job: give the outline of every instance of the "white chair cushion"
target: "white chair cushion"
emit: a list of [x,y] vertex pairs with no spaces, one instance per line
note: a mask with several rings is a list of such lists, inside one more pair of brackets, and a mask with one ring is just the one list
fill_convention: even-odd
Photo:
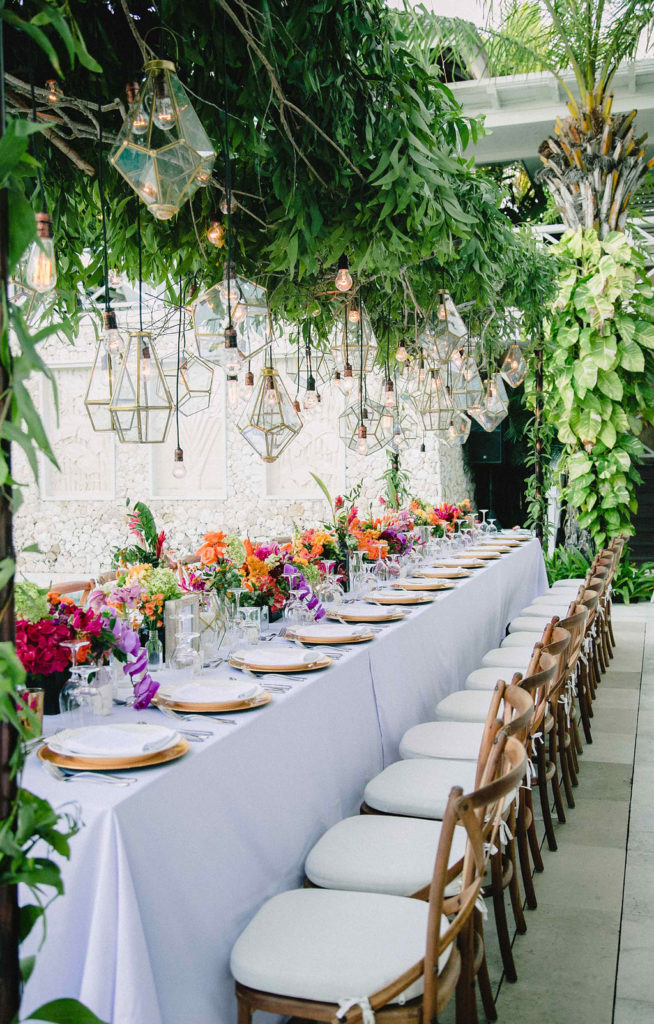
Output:
[[520,617],[542,617],[544,612],[551,617],[555,615],[562,617],[566,617],[570,602],[565,600],[557,604],[545,605],[540,605],[532,604],[522,609],[520,613]]
[[411,727],[402,737],[399,750],[401,758],[405,759],[426,757],[477,761],[485,723],[453,722],[427,722]]
[[474,790],[476,771],[476,762],[453,759],[410,759],[393,763],[369,782],[364,791],[364,801],[373,809],[387,813],[442,820],[452,786],[461,786],[465,793]]
[[[443,822],[388,815],[365,814],[344,819],[328,830],[309,853],[305,866],[305,874],[315,885],[331,889],[350,890],[410,896],[429,885],[433,873],[436,853]],[[451,867],[464,856],[466,844],[465,829],[457,828],[454,832],[450,862]]]
[[498,680],[502,679],[509,684],[516,671],[523,671],[512,667],[507,667],[503,668],[496,666],[488,666],[477,669],[470,673],[465,682],[465,691],[478,691],[483,690],[488,692],[494,690]]
[[[388,895],[315,889],[299,889],[277,895],[265,903],[238,939],[231,953],[231,974],[243,985],[263,991],[304,999],[337,1003],[347,997],[367,997],[387,985],[424,957],[429,904],[422,901]],[[424,982],[420,979],[396,998],[409,999],[422,994]],[[443,969],[451,951],[450,945],[439,962],[439,969]],[[447,926],[447,919],[442,919],[442,930]]]
[[541,617],[535,616],[525,616],[521,615],[512,620],[509,625],[509,633],[540,631],[541,637],[543,632],[554,616],[554,612],[550,615],[546,615]]
[[482,657],[482,667],[488,667],[495,666],[503,668],[512,667],[517,671],[524,671],[530,659],[533,650],[533,646],[530,648],[526,643],[523,650],[519,648],[509,650],[499,647],[489,651]]
[[578,591],[558,590],[533,599],[532,606],[540,606],[546,610],[551,606],[559,607],[565,601],[568,605],[576,598]]
[[472,690],[459,690],[443,698],[436,706],[435,712],[437,721],[445,721],[480,722],[485,723],[492,695],[488,691]]
[[552,588],[568,588],[575,587],[577,588],[586,582],[585,578],[575,578],[571,579],[566,579],[557,581],[552,584]]
[[532,649],[535,644],[542,641],[543,631],[518,631],[510,633],[502,640],[501,645],[502,648],[522,647],[531,645]]

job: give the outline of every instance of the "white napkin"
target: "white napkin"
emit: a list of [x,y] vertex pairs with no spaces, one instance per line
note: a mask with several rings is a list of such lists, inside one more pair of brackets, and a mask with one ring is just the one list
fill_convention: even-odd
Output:
[[173,729],[152,724],[128,723],[113,723],[65,730],[47,740],[47,746],[55,752],[63,755],[105,758],[116,757],[132,757],[165,749],[174,745],[179,739],[178,733]]
[[367,633],[366,629],[360,626],[354,626],[341,624],[321,623],[316,625],[298,626],[292,628],[292,633],[303,637],[328,640],[334,638],[346,637],[355,639]]
[[241,661],[249,667],[266,666],[282,667],[292,665],[314,663],[321,655],[317,652],[309,652],[303,651],[299,648],[295,651],[284,648],[277,650],[267,646],[262,649],[243,649],[235,651],[233,655],[234,660]]
[[189,682],[174,686],[162,687],[160,694],[167,699],[175,702],[204,704],[213,703],[223,703],[241,700],[248,700],[258,696],[265,691],[258,683],[246,680],[214,679],[202,679],[197,682]]
[[458,568],[449,569],[433,567],[427,567],[421,571],[420,578],[426,578],[441,579],[445,580],[454,578],[463,577],[466,575],[465,570]]
[[[385,590],[379,589],[372,596],[372,600],[389,599],[400,602],[404,599],[398,594],[398,590]],[[415,600],[419,598],[431,597],[432,595],[425,591],[419,590],[407,591],[404,600],[411,601]]]
[[[399,613],[401,609],[387,606],[383,608],[362,602],[355,602],[348,604],[347,610],[343,610],[344,617],[355,617],[364,616],[368,618],[383,618],[391,614]],[[395,599],[397,595],[395,592]]]

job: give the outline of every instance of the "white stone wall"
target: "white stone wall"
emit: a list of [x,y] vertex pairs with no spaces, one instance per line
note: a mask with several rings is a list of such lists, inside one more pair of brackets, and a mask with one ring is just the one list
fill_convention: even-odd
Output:
[[[347,450],[338,437],[337,418],[344,402],[338,392],[326,393],[319,412],[306,420],[304,428],[277,462],[266,467],[237,431],[235,423],[243,408],[227,409],[224,375],[216,369],[211,409],[191,417],[180,417],[181,443],[189,473],[181,482],[172,477],[175,437],[174,424],[164,445],[121,445],[112,433],[94,433],[83,403],[96,337],[89,323],[82,331],[74,348],[58,337],[44,342],[40,351],[54,372],[59,394],[59,416],[57,420],[50,385],[44,379],[34,384],[33,393],[43,417],[60,470],[41,458],[39,484],[34,483],[21,451],[14,450],[14,477],[24,483],[22,504],[15,518],[16,551],[36,542],[42,553],[19,553],[19,570],[40,582],[96,574],[110,567],[111,548],[126,543],[125,498],[149,503],[173,550],[181,554],[195,551],[207,529],[219,529],[258,539],[290,534],[293,522],[303,527],[320,522],[328,515],[328,505],[310,475],[311,470],[325,481],[333,497],[364,479],[361,503],[376,502],[383,486],[379,479],[388,462],[385,451],[364,458]],[[463,466],[461,449],[442,446],[427,434],[425,454],[413,450],[402,457],[402,466],[409,474],[411,492],[431,500],[459,501],[473,492]],[[171,335],[156,342],[160,356],[173,348],[176,340]]]

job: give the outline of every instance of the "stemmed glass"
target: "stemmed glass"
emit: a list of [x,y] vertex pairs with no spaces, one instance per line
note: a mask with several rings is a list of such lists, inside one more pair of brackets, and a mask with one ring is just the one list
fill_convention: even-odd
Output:
[[61,644],[71,650],[71,674],[68,682],[61,692],[59,698],[60,711],[70,713],[72,727],[76,728],[85,726],[93,723],[95,718],[101,716],[103,712],[102,694],[99,689],[90,682],[90,676],[98,671],[97,666],[93,665],[79,665],[77,659],[78,651],[88,645],[88,640],[79,638],[73,641],[65,642]]
[[489,510],[480,508],[478,511],[483,517],[481,522],[479,526],[479,530],[482,535],[487,532],[488,526],[486,519],[486,515]]
[[498,533],[498,529],[496,525],[496,519],[492,517],[488,521],[488,535],[493,536]]
[[386,545],[384,542],[377,542],[372,546],[377,548],[377,558],[374,564],[373,569],[374,575],[377,582],[377,587],[381,586],[388,581],[389,575],[388,565],[384,559],[382,554]]
[[285,604],[282,615],[285,627],[296,626],[306,621],[305,608],[304,602],[300,599],[300,589],[291,585],[289,598]]
[[171,667],[176,670],[191,669],[193,674],[199,674],[202,667],[202,660],[198,651],[194,649],[193,642],[201,634],[188,629],[189,621],[187,617],[183,615],[177,616],[176,645],[171,658]]
[[333,606],[340,604],[343,600],[343,590],[336,577],[334,570],[336,564],[334,560],[324,560],[323,563],[325,572],[323,578],[316,588],[316,595],[322,604]]

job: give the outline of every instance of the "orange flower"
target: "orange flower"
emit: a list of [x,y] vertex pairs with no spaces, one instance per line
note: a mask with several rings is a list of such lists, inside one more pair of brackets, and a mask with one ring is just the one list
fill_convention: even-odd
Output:
[[207,532],[204,537],[204,541],[206,545],[211,545],[216,550],[218,557],[223,557],[227,549],[227,540],[226,535],[222,532],[215,532]]
[[217,559],[216,549],[211,544],[205,544],[200,547],[195,555],[199,558],[203,565],[211,565],[218,560]]
[[59,593],[53,590],[48,592],[46,596],[47,596],[47,601],[51,604],[55,606],[59,604],[61,599]]

